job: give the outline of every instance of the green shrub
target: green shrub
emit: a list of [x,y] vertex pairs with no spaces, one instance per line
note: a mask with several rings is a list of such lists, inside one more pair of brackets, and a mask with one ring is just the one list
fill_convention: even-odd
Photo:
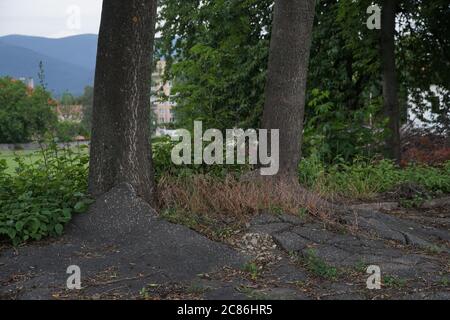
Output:
[[88,136],[89,132],[85,129],[81,123],[74,122],[70,121],[62,121],[57,124],[55,134],[59,142],[69,142],[73,141],[76,136]]
[[319,154],[315,153],[310,156],[304,159],[300,162],[299,169],[299,178],[302,183],[307,186],[311,187],[319,185],[320,181],[326,176],[326,168],[323,161],[320,160],[318,155]]
[[359,158],[350,163],[339,161],[334,164],[326,166],[314,154],[300,162],[299,171],[300,182],[324,194],[332,195],[334,194],[352,198],[369,199],[381,193],[392,190],[400,184],[409,183],[418,185],[433,193],[450,193],[450,161],[441,167],[421,166],[411,166],[404,168],[397,167],[391,160],[372,161],[367,159]]
[[367,156],[372,155],[380,149],[379,147],[383,141],[385,132],[384,128],[386,124],[384,119],[376,119],[374,128],[366,125],[371,122],[372,116],[379,113],[382,102],[378,99],[370,99],[370,103],[348,113],[348,101],[340,101],[327,90],[321,90],[317,88],[311,88],[308,92],[307,102],[302,149],[304,154],[309,156],[315,153],[326,163],[333,163],[336,155],[340,155],[346,161],[350,161],[359,156]]
[[362,159],[357,159],[350,164],[340,163],[329,168],[329,183],[331,188],[335,190],[342,190],[344,193],[356,198],[372,197],[379,193],[386,191],[393,187],[400,180],[401,170],[395,166],[393,162],[388,160],[382,160],[376,163]]
[[[159,137],[152,140],[152,147],[153,165],[156,178],[158,178],[164,175],[183,177],[190,176],[196,174],[206,174],[217,177],[224,177],[230,173],[238,175],[249,170],[252,167],[248,164],[244,165],[217,165],[193,164],[194,151],[192,151],[192,159],[191,164],[175,165],[171,159],[172,148],[180,142],[173,142],[170,137]],[[194,150],[193,145],[192,150]]]
[[40,156],[37,161],[30,162],[23,158],[16,157],[17,166],[15,174],[6,174],[6,161],[0,162],[0,237],[5,237],[10,239],[14,245],[30,240],[39,240],[47,236],[61,235],[65,224],[69,221],[74,213],[80,213],[86,210],[91,201],[86,194],[87,188],[87,174],[88,154],[81,149],[74,150],[66,148],[58,149],[54,144],[47,149],[40,151]]
[[438,193],[450,193],[450,161],[448,161],[441,167],[434,167],[422,165],[417,165],[406,168],[403,172],[403,176],[402,178],[404,182],[412,182],[417,184],[421,186],[430,191]]
[[0,143],[21,143],[30,141],[43,136],[57,123],[57,117],[54,111],[56,104],[52,99],[51,93],[38,85],[34,90],[29,90],[25,84],[20,81],[15,81],[11,78],[7,77],[0,77]]

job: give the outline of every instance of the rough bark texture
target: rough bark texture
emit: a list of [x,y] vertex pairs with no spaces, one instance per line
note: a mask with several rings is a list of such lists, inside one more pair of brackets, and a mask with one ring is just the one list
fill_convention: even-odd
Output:
[[301,147],[304,115],[306,82],[311,43],[315,0],[275,0],[273,27],[270,46],[267,82],[265,92],[265,104],[263,114],[262,128],[270,129],[280,129],[280,169],[278,175],[289,175],[296,174],[298,165],[301,155]]
[[156,0],[104,0],[99,35],[95,81],[92,140],[91,145],[89,184],[89,190],[95,197],[107,192],[121,183],[128,183],[134,187],[138,195],[150,203],[154,202],[155,187],[153,174],[149,127],[152,53],[153,49],[156,11]]
[[397,0],[384,0],[383,5],[381,19],[381,48],[383,75],[383,87],[384,109],[385,114],[389,119],[388,125],[389,135],[386,140],[386,145],[389,156],[399,162],[401,161],[400,128],[400,115],[398,97],[398,85],[396,72],[395,55],[395,18],[396,14]]

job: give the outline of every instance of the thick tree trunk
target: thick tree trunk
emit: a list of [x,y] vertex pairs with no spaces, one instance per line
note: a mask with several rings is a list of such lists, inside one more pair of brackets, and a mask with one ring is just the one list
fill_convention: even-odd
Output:
[[107,192],[113,187],[122,183],[128,183],[133,186],[139,196],[152,204],[154,200],[155,186],[153,174],[149,127],[152,54],[153,48],[156,11],[156,0],[104,0],[100,27],[95,78],[95,86],[93,112],[93,124],[90,159],[89,188],[90,193],[97,196]]
[[396,14],[397,0],[384,0],[381,17],[381,48],[383,75],[383,87],[384,109],[385,114],[389,119],[388,124],[389,134],[386,140],[386,145],[389,156],[399,162],[401,161],[400,128],[400,114],[398,98],[398,85],[396,72],[395,53],[395,18]]
[[315,8],[315,0],[275,0],[273,26],[270,47],[268,72],[265,93],[265,102],[263,114],[262,127],[268,129],[280,129],[280,165],[279,176],[287,175],[292,176],[297,174],[297,170],[301,155],[301,147],[304,117],[306,82],[310,51]]

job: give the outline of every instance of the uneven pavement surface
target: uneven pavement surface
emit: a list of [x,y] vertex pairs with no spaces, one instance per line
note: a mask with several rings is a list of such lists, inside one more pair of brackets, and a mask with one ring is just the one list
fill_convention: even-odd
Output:
[[239,267],[244,264],[244,257],[226,245],[214,242],[187,228],[158,219],[155,212],[145,203],[135,196],[130,186],[123,185],[103,196],[90,208],[89,213],[76,217],[63,238],[53,243],[41,245],[32,245],[4,251],[0,253],[0,298],[9,299],[41,299],[56,298],[69,294],[65,292],[67,276],[66,272],[69,265],[76,265],[80,267],[83,287],[82,293],[84,297],[101,297],[106,294],[118,292],[119,296],[134,296],[148,283],[174,282],[190,280],[199,274],[213,271],[224,266]]
[[[272,215],[262,215],[253,221],[250,231],[270,234],[277,245],[311,272],[323,278],[334,279],[329,285],[332,287],[338,285],[343,296],[351,298],[362,298],[375,297],[377,292],[371,292],[365,288],[367,266],[374,265],[379,267],[385,280],[384,287],[394,289],[388,294],[395,298],[417,298],[450,299],[450,289],[448,281],[450,274],[449,245],[449,231],[424,227],[415,223],[397,218],[376,211],[361,211],[357,213],[350,213],[342,219],[351,224],[359,222],[359,232],[353,234],[345,230],[336,230],[319,223],[305,223],[300,219],[292,217],[276,217]],[[330,293],[335,299],[339,294]],[[351,297],[355,292],[359,293]]]
[[[340,225],[332,225],[301,216],[264,214],[257,216],[244,228],[223,243],[215,242],[187,228],[159,219],[154,211],[137,197],[129,186],[123,185],[100,198],[91,208],[88,214],[77,216],[69,226],[65,236],[55,242],[38,244],[0,251],[0,299],[177,299],[181,298],[196,299],[450,299],[450,233],[447,227],[450,217],[447,207],[437,213],[428,211],[422,215],[428,219],[419,219],[417,212],[412,215],[393,212],[386,213],[368,208],[349,209],[337,208],[335,217]],[[69,265],[79,265],[82,275],[82,290],[66,290],[66,270]],[[370,274],[366,272],[369,265],[379,266],[382,277],[382,289],[369,291],[366,281]]]

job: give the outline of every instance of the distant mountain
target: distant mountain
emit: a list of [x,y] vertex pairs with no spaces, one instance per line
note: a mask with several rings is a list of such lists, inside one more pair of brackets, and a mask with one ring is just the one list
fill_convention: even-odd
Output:
[[45,80],[49,90],[56,96],[60,95],[66,91],[70,92],[75,95],[82,94],[85,86],[93,84],[93,71],[73,64],[40,54],[28,49],[8,45],[0,42],[0,76],[10,76],[15,78],[26,77],[33,77],[35,84],[39,83],[38,75],[39,69],[39,62],[42,61],[44,66]]
[[86,34],[80,35],[56,39],[50,38],[28,36],[16,35],[12,35],[0,37],[0,42],[19,47],[26,48],[41,54],[77,65],[87,69],[94,70],[95,66],[98,36],[91,34]]
[[93,84],[97,44],[97,36],[88,34],[57,39],[27,36],[13,35],[0,37],[0,76],[11,76],[16,78],[23,77],[32,77],[37,84],[38,82],[39,61],[43,62],[45,76],[48,87],[55,95],[61,95],[63,92],[68,91],[76,95],[82,94],[85,86]]

